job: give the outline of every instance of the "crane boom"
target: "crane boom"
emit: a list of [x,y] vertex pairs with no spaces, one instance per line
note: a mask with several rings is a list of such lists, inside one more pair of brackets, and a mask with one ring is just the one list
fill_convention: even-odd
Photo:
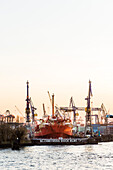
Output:
[[36,109],[37,111],[37,108],[35,108],[31,99],[31,96],[30,98],[30,104],[32,115],[32,124],[34,121],[34,113]]
[[[78,107],[74,106],[72,107],[60,107],[60,110],[65,110],[63,111],[69,112],[78,110],[81,111],[85,111],[85,107]],[[101,111],[101,108],[91,108],[91,111]]]
[[20,110],[19,110],[17,106],[15,104],[15,107],[19,112],[21,115],[21,116],[25,118],[25,117]]
[[52,103],[52,101],[49,91],[48,92],[47,90],[50,101],[51,105]]
[[43,102],[43,107],[44,117],[46,114],[46,112],[44,103]]
[[[75,103],[74,105],[73,97],[71,97],[69,107],[73,106],[71,107],[74,108],[75,108]],[[73,115],[74,119],[73,121],[75,124],[76,120],[76,109],[73,110]]]

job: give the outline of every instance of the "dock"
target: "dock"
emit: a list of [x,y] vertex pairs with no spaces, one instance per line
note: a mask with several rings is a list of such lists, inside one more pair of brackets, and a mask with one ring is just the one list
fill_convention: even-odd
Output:
[[96,139],[92,138],[88,139],[90,138],[66,138],[62,139],[64,138],[60,139],[39,139],[41,138],[38,139],[34,138],[31,140],[33,145],[79,145],[94,144],[98,144],[98,141]]

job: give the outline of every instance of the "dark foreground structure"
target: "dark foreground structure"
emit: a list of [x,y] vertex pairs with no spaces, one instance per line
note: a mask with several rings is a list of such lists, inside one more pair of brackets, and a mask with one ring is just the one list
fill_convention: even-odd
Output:
[[101,142],[113,142],[113,135],[103,135],[99,137],[80,138],[69,138],[65,139],[67,138],[63,139],[64,138],[58,139],[34,139],[28,140],[18,143],[19,142],[15,143],[15,140],[13,144],[8,142],[4,143],[1,143],[0,146],[1,149],[10,148],[12,148],[12,150],[18,150],[22,147],[29,146],[34,146],[39,145],[37,146],[50,145],[90,145],[97,144]]

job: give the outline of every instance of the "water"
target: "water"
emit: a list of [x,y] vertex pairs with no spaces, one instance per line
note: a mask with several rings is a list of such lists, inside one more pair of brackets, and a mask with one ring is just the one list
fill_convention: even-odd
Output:
[[48,170],[79,170],[77,169],[84,170],[113,170],[113,142],[108,142],[110,143],[99,143],[98,145],[94,145],[66,146],[32,146],[23,148],[19,151],[13,151],[10,149],[1,149],[0,152],[0,170],[11,170],[15,169],[20,170]]

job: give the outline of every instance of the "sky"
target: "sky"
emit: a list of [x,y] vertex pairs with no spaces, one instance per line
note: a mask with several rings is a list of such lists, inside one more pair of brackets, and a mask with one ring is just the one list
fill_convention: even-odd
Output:
[[94,107],[100,107],[103,102],[107,110],[109,110],[110,114],[113,114],[113,57],[113,22],[112,18],[113,14],[113,0],[79,0],[40,0],[0,0],[0,113],[4,114],[6,110],[10,110],[10,112],[16,114],[17,110],[15,104],[21,112],[25,115],[26,100],[26,81],[28,80],[30,84],[30,95],[39,115],[43,114],[42,103],[45,103],[46,110],[48,113],[51,107],[47,91],[49,91],[51,95],[55,93],[55,102],[60,106],[69,106],[69,101],[72,95],[76,106],[86,106],[85,98],[88,96],[88,83],[90,78],[92,85],[92,89],[93,95],[92,99]]

